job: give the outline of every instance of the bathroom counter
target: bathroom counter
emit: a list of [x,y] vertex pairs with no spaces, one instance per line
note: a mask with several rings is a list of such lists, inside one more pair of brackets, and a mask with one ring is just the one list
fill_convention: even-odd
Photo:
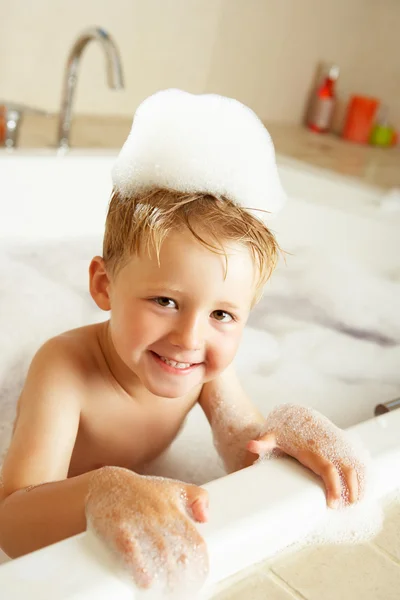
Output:
[[[276,123],[266,123],[275,145],[277,153],[341,175],[353,177],[365,183],[388,189],[400,186],[400,148],[378,148],[345,142],[337,136],[329,134],[316,134],[299,125]],[[131,119],[127,117],[75,115],[71,132],[71,146],[85,148],[120,148],[128,135],[131,125]],[[24,121],[21,125],[19,148],[38,148],[55,146],[57,126],[56,116],[45,117],[25,114]]]
[[389,148],[381,148],[347,142],[336,135],[328,134],[318,134],[310,131],[304,127],[295,125],[276,123],[268,123],[267,127],[271,135],[278,153],[307,163],[317,167],[329,170],[341,175],[354,177],[365,183],[385,188],[400,187],[400,146]]

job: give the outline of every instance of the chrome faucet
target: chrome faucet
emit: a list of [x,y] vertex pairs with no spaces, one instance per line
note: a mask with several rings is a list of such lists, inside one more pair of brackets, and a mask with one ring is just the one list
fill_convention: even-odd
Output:
[[2,117],[4,121],[4,146],[8,149],[13,149],[17,147],[20,128],[25,114],[38,115],[48,117],[52,116],[48,112],[40,109],[16,102],[0,100],[0,107],[2,110]]
[[68,149],[72,114],[72,105],[77,79],[80,60],[83,49],[93,40],[97,40],[101,44],[105,51],[107,72],[107,79],[109,87],[113,89],[120,89],[124,88],[122,68],[118,50],[114,42],[108,33],[102,28],[97,27],[85,29],[82,33],[76,40],[71,50],[67,60],[64,79],[61,107],[59,118],[57,144],[58,148]]

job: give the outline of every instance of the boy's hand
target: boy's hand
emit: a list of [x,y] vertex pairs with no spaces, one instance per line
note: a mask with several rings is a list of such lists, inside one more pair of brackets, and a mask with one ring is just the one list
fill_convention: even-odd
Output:
[[195,593],[203,584],[208,572],[208,557],[205,542],[193,524],[192,520],[203,522],[207,520],[208,496],[206,491],[196,486],[168,479],[141,476],[126,469],[114,467],[105,467],[94,472],[86,504],[87,523],[94,531],[118,557],[133,576],[136,584],[142,588],[148,588],[154,585],[161,586],[160,592],[173,591],[181,591],[182,585],[186,585],[189,593]]
[[345,433],[325,417],[316,411],[302,406],[285,404],[277,407],[267,417],[263,433],[253,440],[248,442],[246,447],[249,452],[265,456],[287,454],[295,458],[322,478],[326,488],[328,506],[335,509],[342,504],[353,503],[361,499],[364,493],[365,479],[365,465],[345,436]]

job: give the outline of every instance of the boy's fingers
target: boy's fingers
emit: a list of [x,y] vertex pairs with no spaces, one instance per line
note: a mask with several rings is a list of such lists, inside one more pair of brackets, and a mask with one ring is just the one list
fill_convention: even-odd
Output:
[[153,579],[152,575],[149,572],[138,542],[132,532],[127,529],[123,528],[118,533],[115,540],[115,546],[125,566],[132,574],[136,583],[140,588],[147,589],[152,585]]
[[358,459],[354,459],[353,467],[355,470],[357,479],[358,489],[358,500],[362,500],[365,494],[366,476],[366,465]]
[[209,500],[208,492],[202,488],[195,486],[187,486],[186,489],[187,499],[187,503],[186,505],[189,512],[193,519],[200,522],[204,522],[208,520],[208,516]]
[[339,473],[337,469],[332,462],[324,458],[309,451],[300,451],[292,455],[300,462],[322,478],[326,489],[327,503],[330,508],[336,508],[341,497],[341,481]]
[[260,436],[257,439],[249,441],[246,446],[247,450],[253,453],[260,454],[272,450],[277,446],[276,442],[276,438],[275,433],[271,432]]
[[[195,570],[198,577],[204,580],[209,570],[209,565],[208,550],[204,539],[197,530],[193,523],[188,519],[180,522],[176,531],[172,532],[172,537],[170,541],[174,550],[171,555],[174,561],[173,568],[170,569],[168,583],[171,591],[178,586],[182,578],[182,567],[189,568],[193,575]],[[182,546],[182,539],[185,542]],[[171,595],[167,594],[168,598]]]
[[343,474],[344,481],[348,491],[348,497],[349,503],[353,503],[357,501],[359,497],[359,488],[358,477],[355,467],[349,466],[341,465],[341,470]]
[[327,499],[327,503],[330,508],[337,508],[341,498],[341,481],[340,476],[336,467],[329,461],[325,461],[328,463],[324,466],[319,474],[323,480],[326,488]]

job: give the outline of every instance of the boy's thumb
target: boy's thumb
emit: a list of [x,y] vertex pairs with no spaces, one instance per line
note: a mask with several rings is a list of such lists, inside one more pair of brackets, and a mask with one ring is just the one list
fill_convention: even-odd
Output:
[[187,485],[185,490],[187,499],[186,500],[186,508],[191,516],[195,521],[204,522],[208,520],[208,515],[209,499],[208,492],[202,488],[194,485]]

